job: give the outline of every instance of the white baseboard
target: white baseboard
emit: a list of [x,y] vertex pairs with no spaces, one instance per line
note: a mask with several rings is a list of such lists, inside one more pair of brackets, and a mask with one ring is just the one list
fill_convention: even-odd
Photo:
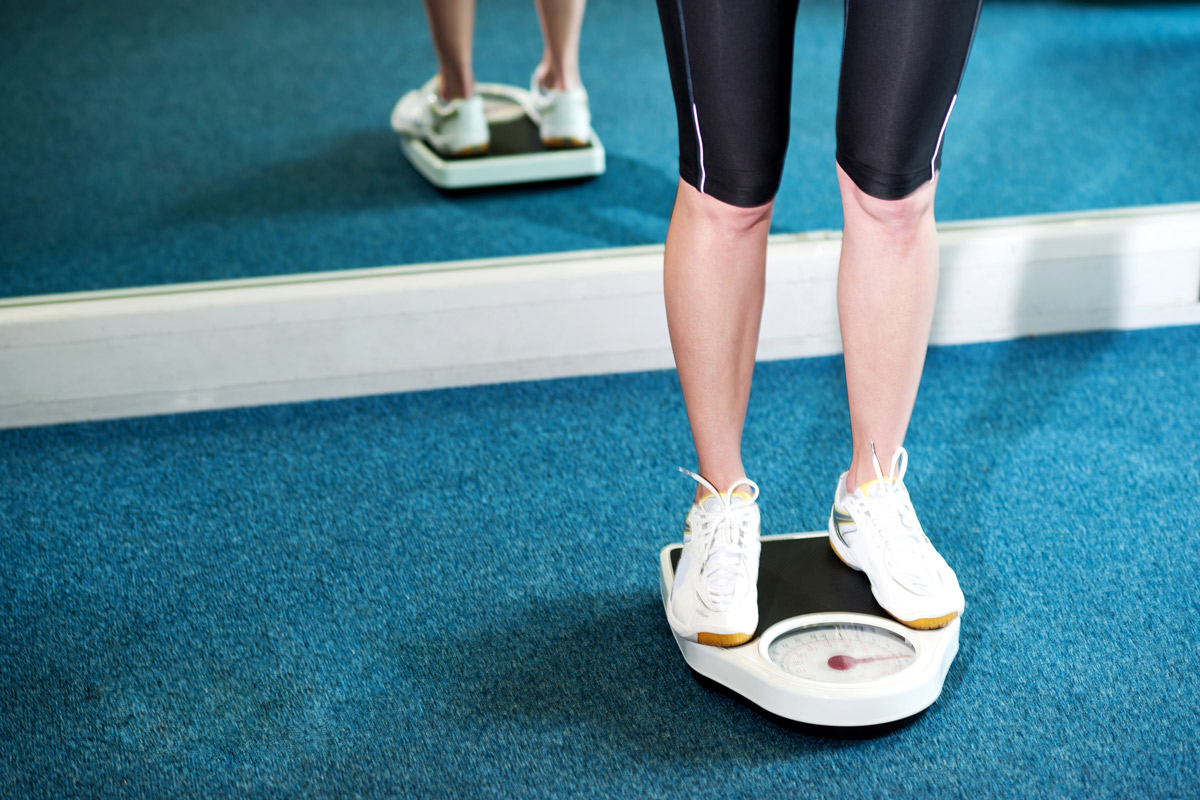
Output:
[[[0,428],[512,381],[672,367],[661,294],[661,245],[530,257],[311,274],[271,279],[177,285],[135,290],[17,298],[0,301]],[[931,341],[940,344],[1002,340],[1025,335],[1200,323],[1200,203],[947,224],[940,228],[942,276]],[[840,232],[772,236],[768,251],[767,295],[759,354],[765,360],[840,353],[835,297]]]

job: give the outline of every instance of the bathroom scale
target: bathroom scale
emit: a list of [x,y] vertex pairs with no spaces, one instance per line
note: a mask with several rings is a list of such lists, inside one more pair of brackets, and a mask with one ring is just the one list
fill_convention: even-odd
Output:
[[591,130],[587,147],[550,149],[541,144],[537,126],[525,110],[532,107],[532,98],[528,90],[497,83],[476,83],[475,92],[483,97],[491,138],[488,154],[459,157],[442,157],[423,140],[402,132],[398,132],[401,149],[412,166],[433,185],[443,189],[460,189],[591,177],[602,174],[606,167],[606,154],[599,137]]
[[[729,649],[703,645],[673,635],[687,664],[702,684],[736,696],[777,722],[806,731],[851,737],[881,733],[910,723],[936,701],[958,648],[961,617],[940,629],[928,631],[909,628],[892,619],[875,601],[866,575],[843,564],[833,552],[825,532],[763,536],[758,584],[760,624],[752,640]],[[683,544],[672,544],[660,552],[660,588],[665,610]]]

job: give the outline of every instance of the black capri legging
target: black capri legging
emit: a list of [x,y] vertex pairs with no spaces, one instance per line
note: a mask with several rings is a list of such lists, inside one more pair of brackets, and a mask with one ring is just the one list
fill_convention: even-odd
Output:
[[[779,188],[788,141],[794,40],[798,0],[657,0],[678,118],[681,178],[702,192],[734,206],[753,207],[771,200]],[[903,198],[934,177],[940,165],[942,141],[973,39],[982,0],[845,0],[845,24],[837,113],[837,162],[863,192],[882,199]]]

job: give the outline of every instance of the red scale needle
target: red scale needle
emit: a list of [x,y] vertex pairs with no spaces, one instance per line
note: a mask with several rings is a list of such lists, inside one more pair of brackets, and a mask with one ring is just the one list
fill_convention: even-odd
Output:
[[867,658],[856,658],[852,656],[844,655],[837,655],[830,657],[827,663],[830,668],[841,671],[848,670],[857,665],[877,661],[903,659],[912,658],[912,655],[906,654],[901,655],[883,656]]

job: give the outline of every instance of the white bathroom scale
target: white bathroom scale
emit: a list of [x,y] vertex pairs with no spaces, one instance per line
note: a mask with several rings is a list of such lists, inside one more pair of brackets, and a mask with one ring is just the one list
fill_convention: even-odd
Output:
[[[763,536],[758,585],[760,623],[751,642],[732,648],[706,646],[674,636],[684,658],[701,683],[741,699],[775,721],[806,732],[850,738],[875,735],[906,725],[924,712],[940,695],[947,672],[958,650],[960,618],[933,632],[911,629],[895,621],[875,602],[867,576],[844,565],[832,551],[826,532]],[[660,553],[660,588],[665,609],[683,544],[672,544]]]
[[602,174],[606,167],[605,149],[593,129],[590,133],[588,146],[579,148],[549,149],[542,144],[536,125],[525,112],[532,102],[528,91],[502,84],[482,83],[476,85],[476,92],[484,98],[491,140],[487,155],[450,158],[441,156],[421,139],[404,133],[398,133],[402,151],[414,168],[432,184],[443,189],[459,189],[593,177]]

